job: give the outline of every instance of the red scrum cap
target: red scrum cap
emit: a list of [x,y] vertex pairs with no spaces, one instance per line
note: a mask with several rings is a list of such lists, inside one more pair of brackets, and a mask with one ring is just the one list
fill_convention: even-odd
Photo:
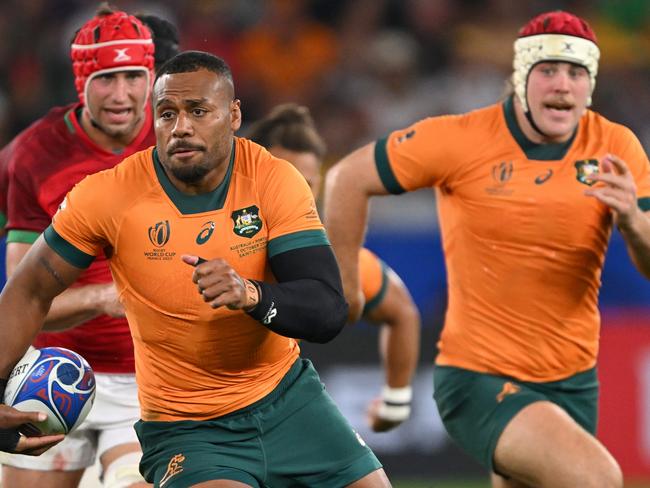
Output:
[[71,56],[75,78],[75,85],[80,101],[85,103],[89,83],[95,76],[118,71],[143,70],[147,75],[147,85],[149,86],[153,78],[154,56],[154,46],[150,31],[140,20],[122,11],[99,13],[80,28],[71,46]]
[[[524,111],[528,111],[526,96],[526,87],[528,75],[535,64],[545,61],[564,61],[584,66],[589,72],[591,84],[591,93],[594,91],[600,54],[595,34],[586,21],[570,13],[558,10],[541,14],[532,19],[520,29],[518,38],[514,44],[515,54],[513,64],[513,81],[515,92],[523,106]],[[591,96],[588,101],[589,106],[591,102]]]

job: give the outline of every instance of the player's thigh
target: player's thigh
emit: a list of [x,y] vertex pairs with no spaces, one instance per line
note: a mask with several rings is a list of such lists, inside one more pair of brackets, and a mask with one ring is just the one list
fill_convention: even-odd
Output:
[[95,461],[96,447],[96,433],[86,429],[79,429],[67,435],[62,441],[39,456],[32,456],[2,453],[0,460],[2,464],[26,470],[45,471],[76,471],[93,465]]
[[585,488],[594,487],[622,487],[622,475],[616,461],[600,442],[577,423],[564,409],[553,403],[546,401],[531,403],[523,409],[508,423],[498,440],[494,454],[494,464],[497,472],[533,486],[561,488],[580,486]]
[[[272,403],[258,410],[256,417],[261,426],[263,447],[267,457],[268,472],[265,482],[271,486],[308,486],[312,488],[324,488],[348,486],[381,469],[381,465],[372,451],[344,417],[325,389],[316,371],[308,360],[299,359],[300,372],[288,389]],[[360,486],[387,486],[366,484]]]
[[77,488],[84,472],[84,469],[71,471],[41,471],[18,468],[12,466],[2,465],[2,480],[1,484],[2,488],[46,487],[69,488]]
[[436,366],[434,370],[434,396],[440,416],[447,431],[451,438],[472,457],[488,469],[494,472],[493,459],[494,449],[501,434],[507,425],[518,412],[529,404],[546,399],[544,395],[529,388],[522,384],[510,379],[493,375],[479,373],[458,368]]

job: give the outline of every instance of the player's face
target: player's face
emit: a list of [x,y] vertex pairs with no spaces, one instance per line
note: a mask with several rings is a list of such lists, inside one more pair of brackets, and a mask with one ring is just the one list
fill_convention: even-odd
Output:
[[590,84],[589,73],[584,67],[564,62],[543,62],[534,66],[529,75],[527,87],[527,99],[533,120],[542,132],[548,136],[553,142],[564,142],[570,138],[581,117],[585,112],[590,91]]
[[140,124],[144,118],[145,103],[148,92],[148,80],[145,71],[140,70],[136,71],[124,71],[105,74],[94,77],[89,83],[87,93],[86,108],[90,113],[91,119],[103,132],[111,137],[119,138],[132,136],[140,128]]
[[320,161],[316,155],[310,152],[298,152],[287,149],[281,146],[271,146],[268,151],[273,155],[292,163],[296,168],[305,178],[311,189],[315,199],[317,199],[320,189],[321,178],[320,167]]
[[240,101],[233,98],[234,90],[230,80],[211,71],[201,69],[198,71],[185,73],[165,74],[156,81],[153,92],[154,122],[158,153],[163,165],[177,179],[188,184],[200,183],[208,173],[229,162],[234,133],[241,125]]

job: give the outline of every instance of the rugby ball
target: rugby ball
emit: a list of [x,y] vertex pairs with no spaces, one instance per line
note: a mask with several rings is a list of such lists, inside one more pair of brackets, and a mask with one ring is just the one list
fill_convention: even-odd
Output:
[[73,351],[59,347],[49,347],[40,349],[30,349],[12,370],[5,390],[4,403],[22,411],[34,411],[47,413],[47,419],[42,422],[26,424],[19,429],[26,436],[38,436],[71,432],[81,424],[91,409],[95,395],[95,379],[92,369],[85,359]]

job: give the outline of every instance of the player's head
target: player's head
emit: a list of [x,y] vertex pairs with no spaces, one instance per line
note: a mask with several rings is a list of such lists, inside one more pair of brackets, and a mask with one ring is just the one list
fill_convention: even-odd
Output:
[[141,21],[125,12],[113,10],[109,7],[103,6],[94,17],[84,24],[77,32],[71,46],[71,55],[77,93],[87,112],[93,127],[112,137],[118,137],[130,134],[142,119],[148,97],[153,76],[154,56],[154,46],[150,31]]
[[179,36],[177,28],[170,21],[152,14],[137,14],[136,17],[148,27],[152,35],[155,48],[155,70],[157,71],[161,65],[174,56],[179,53]]
[[[533,128],[543,135],[555,135],[546,133],[552,129],[547,126],[555,120],[558,122],[556,130],[563,130],[562,123],[563,115],[567,123],[574,119],[570,132],[575,128],[577,121],[591,103],[591,98],[595,85],[600,53],[595,34],[586,21],[572,14],[562,11],[553,11],[536,16],[520,29],[518,39],[514,42],[513,81],[515,93],[522,108]],[[562,76],[554,76],[560,72]]]
[[165,167],[177,179],[187,184],[200,183],[206,175],[222,164],[227,164],[231,151],[234,133],[241,125],[240,101],[234,98],[234,86],[231,71],[223,59],[205,52],[195,51],[186,51],[175,56],[162,65],[157,73],[153,88],[154,126],[156,135],[158,156]]
[[248,135],[250,139],[265,147],[275,156],[288,161],[295,166],[307,181],[316,199],[318,197],[321,179],[321,164],[326,152],[326,145],[317,131],[313,120],[307,107],[291,103],[277,106],[271,110],[267,116],[253,124]]

